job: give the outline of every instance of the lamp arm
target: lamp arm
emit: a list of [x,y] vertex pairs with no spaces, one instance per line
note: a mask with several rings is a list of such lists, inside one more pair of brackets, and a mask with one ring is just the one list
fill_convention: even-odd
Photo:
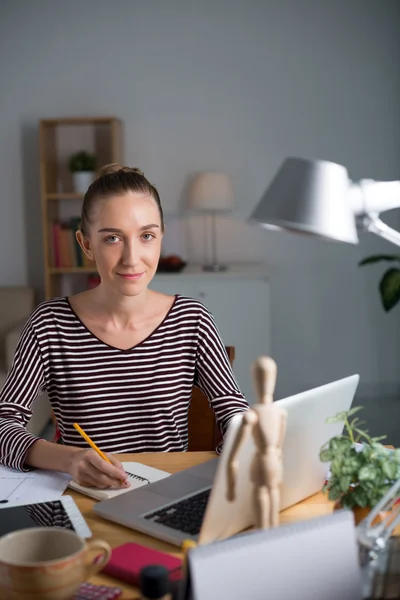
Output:
[[378,181],[364,179],[357,183],[351,182],[349,188],[349,200],[355,215],[372,214],[379,214],[386,211],[400,208],[400,181],[386,181],[382,182]]
[[357,225],[359,229],[373,233],[398,246],[400,246],[400,232],[396,231],[395,229],[391,228],[379,219],[378,215],[374,213],[364,213],[356,217]]

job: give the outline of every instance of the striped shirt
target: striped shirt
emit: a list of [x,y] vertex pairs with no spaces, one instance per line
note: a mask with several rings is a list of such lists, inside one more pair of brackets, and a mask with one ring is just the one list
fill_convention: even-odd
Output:
[[247,409],[248,405],[237,385],[221,338],[212,316],[201,302],[177,294],[172,306],[161,324],[144,340],[128,350],[117,349],[99,340],[80,320],[65,297],[42,302],[34,311],[27,322],[21,335],[9,373],[0,394],[0,463],[22,470],[27,452],[38,439],[26,430],[35,398],[46,389],[55,415],[63,444],[86,447],[86,443],[72,426],[76,421],[102,450],[113,453],[186,451],[188,446],[188,413],[193,385],[199,386],[209,400],[224,436],[232,416]]

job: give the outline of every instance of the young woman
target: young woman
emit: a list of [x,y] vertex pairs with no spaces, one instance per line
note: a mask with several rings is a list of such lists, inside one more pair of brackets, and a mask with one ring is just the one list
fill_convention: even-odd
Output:
[[[198,385],[207,394],[223,435],[233,414],[246,410],[248,406],[235,381],[225,349],[211,314],[199,301],[178,295],[170,297],[147,288],[157,270],[164,228],[163,214],[157,189],[138,170],[111,164],[103,168],[85,195],[77,239],[85,254],[95,262],[101,281],[98,287],[68,298],[58,298],[41,303],[34,311],[26,324],[16,351],[13,364],[0,395],[0,463],[19,469],[36,467],[67,472],[81,485],[100,487],[128,486],[123,468],[117,458],[109,454],[111,465],[96,454],[72,427],[76,421],[103,451],[108,453],[185,451],[188,447],[187,418],[193,384]],[[55,444],[33,436],[26,429],[34,400],[45,389],[47,390],[61,435],[61,444]]]

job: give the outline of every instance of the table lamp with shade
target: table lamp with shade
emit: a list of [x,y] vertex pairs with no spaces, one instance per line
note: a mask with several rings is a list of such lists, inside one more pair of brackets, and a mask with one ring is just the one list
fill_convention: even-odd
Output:
[[198,212],[209,216],[211,221],[211,249],[212,255],[211,262],[204,265],[202,270],[209,271],[218,272],[226,270],[226,266],[220,264],[217,257],[217,240],[216,221],[217,215],[227,213],[233,210],[234,206],[234,194],[231,180],[226,173],[221,172],[203,171],[194,176],[189,187],[188,194],[188,206],[189,211]]

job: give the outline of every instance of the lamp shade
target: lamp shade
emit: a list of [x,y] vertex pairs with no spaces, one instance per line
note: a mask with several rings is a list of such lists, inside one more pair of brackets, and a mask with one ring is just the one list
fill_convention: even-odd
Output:
[[356,244],[358,240],[355,220],[349,197],[350,182],[346,168],[338,164],[326,161],[297,158],[287,158],[274,178],[250,217],[250,221],[254,221],[266,227],[281,228],[313,235],[327,239]]
[[188,206],[191,210],[209,212],[226,212],[231,211],[234,207],[234,196],[232,183],[228,175],[222,172],[206,172],[198,173],[193,179],[189,191]]

